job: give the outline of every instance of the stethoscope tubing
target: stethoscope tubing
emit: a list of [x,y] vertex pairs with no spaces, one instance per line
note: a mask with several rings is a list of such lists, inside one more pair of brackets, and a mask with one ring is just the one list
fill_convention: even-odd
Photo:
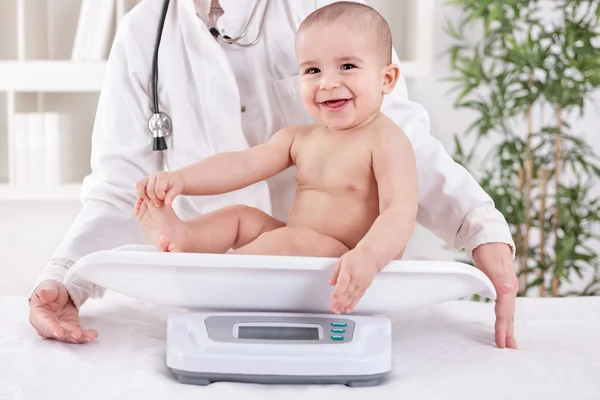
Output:
[[[164,0],[160,21],[158,27],[157,34],[152,63],[151,82],[153,115],[148,119],[148,128],[153,136],[153,150],[164,150],[168,148],[164,137],[172,133],[172,122],[169,115],[160,111],[158,93],[158,55],[170,0]],[[254,8],[242,33],[236,38],[231,38],[222,35],[214,28],[209,29],[211,33],[217,40],[221,40],[226,43],[235,45],[239,47],[249,47],[255,45],[260,39],[262,35],[267,12],[271,1],[267,0],[259,28],[257,36],[252,42],[246,43],[238,42],[247,35],[250,26],[255,17],[262,0],[256,0]]]

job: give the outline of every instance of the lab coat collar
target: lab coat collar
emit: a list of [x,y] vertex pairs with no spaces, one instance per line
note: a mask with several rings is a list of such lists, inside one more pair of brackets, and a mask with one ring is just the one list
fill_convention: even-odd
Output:
[[208,23],[211,4],[213,0],[193,0],[196,12],[199,17],[206,23]]
[[[211,18],[209,14],[213,13],[214,16],[216,13],[216,19],[222,15],[223,11],[220,5],[219,0],[193,0],[196,12],[196,13],[200,18],[207,26],[211,24]],[[215,16],[212,17],[215,18]]]

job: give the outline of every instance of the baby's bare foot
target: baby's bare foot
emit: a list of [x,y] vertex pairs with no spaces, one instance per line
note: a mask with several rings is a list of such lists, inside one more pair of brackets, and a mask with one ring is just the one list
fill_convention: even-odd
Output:
[[170,238],[164,235],[163,235],[159,237],[158,246],[162,251],[171,252],[181,252],[178,247],[174,244],[170,242]]
[[159,208],[146,201],[142,201],[138,208],[136,206],[136,214],[145,232],[158,249],[165,252],[176,251],[183,251],[187,243],[187,228],[184,222],[179,219],[171,207],[164,206]]

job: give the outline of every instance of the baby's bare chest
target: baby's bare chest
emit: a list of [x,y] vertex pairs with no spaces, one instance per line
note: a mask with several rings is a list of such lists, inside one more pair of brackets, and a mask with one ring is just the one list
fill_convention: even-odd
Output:
[[297,179],[298,186],[305,189],[315,189],[338,195],[354,193],[368,195],[377,189],[371,165],[371,150],[368,145],[358,142],[352,142],[340,143],[335,141],[319,140],[311,140],[300,146],[296,159]]

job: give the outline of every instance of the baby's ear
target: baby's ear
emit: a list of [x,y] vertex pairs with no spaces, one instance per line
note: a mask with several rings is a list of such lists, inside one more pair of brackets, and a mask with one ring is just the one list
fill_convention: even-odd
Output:
[[390,64],[383,68],[383,76],[384,80],[383,85],[383,94],[389,94],[394,88],[399,79],[400,75],[400,69],[398,65],[394,64]]

